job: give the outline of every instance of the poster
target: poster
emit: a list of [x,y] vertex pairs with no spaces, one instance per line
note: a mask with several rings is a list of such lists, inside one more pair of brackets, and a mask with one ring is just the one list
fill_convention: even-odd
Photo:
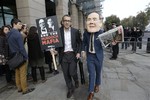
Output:
[[62,42],[60,33],[58,24],[57,17],[55,16],[52,16],[44,18],[36,19],[36,22],[38,30],[39,38],[40,38],[41,46],[43,50],[46,49],[50,49],[52,47],[56,47],[54,48],[59,47],[63,46],[62,45]]
[[98,38],[101,42],[103,47],[105,47],[105,48],[112,43],[113,39],[114,40],[118,42],[124,42],[124,31],[122,25],[121,25],[117,27],[107,31],[99,35]]

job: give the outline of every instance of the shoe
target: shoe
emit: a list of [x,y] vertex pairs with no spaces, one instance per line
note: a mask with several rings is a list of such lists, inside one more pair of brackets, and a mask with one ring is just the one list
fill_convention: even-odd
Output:
[[18,90],[19,93],[23,91],[22,90]]
[[29,89],[25,92],[22,93],[23,95],[31,92],[34,90],[35,90],[35,88],[31,88]]
[[69,98],[73,95],[74,91],[74,89],[73,89],[69,91],[68,90],[67,97],[68,98]]
[[15,85],[8,83],[7,84],[7,88],[10,89],[15,87]]
[[44,83],[48,80],[46,79],[41,81],[43,82],[41,83]]
[[37,81],[33,81],[33,84],[37,84],[39,82]]
[[45,72],[49,74],[53,73],[53,70],[47,72]]
[[54,75],[59,74],[59,71],[58,70],[54,70]]
[[87,100],[93,100],[94,94],[92,91],[88,96]]
[[79,86],[79,81],[76,81],[75,84],[75,88],[78,88]]
[[94,90],[95,93],[98,93],[99,91],[99,85],[95,85]]
[[27,79],[28,81],[32,81],[34,79],[30,76],[28,76]]
[[111,57],[110,60],[116,60],[118,58],[115,58]]

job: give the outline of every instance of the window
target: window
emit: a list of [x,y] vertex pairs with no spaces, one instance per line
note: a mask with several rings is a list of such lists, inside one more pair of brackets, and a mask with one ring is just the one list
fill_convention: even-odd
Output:
[[0,13],[0,26],[4,25],[3,20],[2,13]]
[[4,25],[8,25],[9,24],[10,26],[10,22],[12,18],[17,17],[16,2],[16,0],[1,0],[0,3],[0,27],[2,27]]
[[56,15],[56,11],[55,2],[52,2],[52,0],[45,0],[46,10],[46,17]]

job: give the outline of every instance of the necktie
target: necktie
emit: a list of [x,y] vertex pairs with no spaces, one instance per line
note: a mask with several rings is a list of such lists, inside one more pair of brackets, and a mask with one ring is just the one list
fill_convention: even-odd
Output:
[[93,51],[93,38],[94,34],[91,34],[91,38],[90,41],[91,39],[90,44],[91,42],[90,50]]

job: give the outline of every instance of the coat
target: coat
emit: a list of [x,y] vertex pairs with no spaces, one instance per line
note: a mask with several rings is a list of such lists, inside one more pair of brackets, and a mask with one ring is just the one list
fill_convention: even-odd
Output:
[[[72,48],[73,50],[76,54],[81,52],[81,40],[79,30],[76,29],[71,27],[71,42]],[[57,49],[59,53],[59,59],[60,63],[61,63],[64,51],[65,46],[64,48],[65,43],[64,36],[64,28],[62,27],[61,26],[60,30],[62,42],[63,46],[58,48]]]
[[[103,49],[100,41],[98,41],[100,40],[96,38],[99,36],[97,35],[102,34],[102,30],[101,30],[98,32],[94,33],[94,46],[96,54],[97,57],[99,61],[103,61]],[[87,57],[89,52],[90,38],[90,34],[92,33],[90,33],[86,31],[85,31],[83,35],[82,49],[82,51],[86,51],[87,53]]]
[[38,34],[36,32],[34,35],[30,35],[27,37],[28,41],[27,40],[28,46],[28,50],[29,64],[31,64],[31,66],[38,66],[36,65],[41,66],[44,64],[43,58],[44,60],[44,54],[41,48]]
[[8,45],[6,37],[2,36],[0,36],[0,65],[3,64],[1,65],[5,64],[8,59],[9,55],[9,52]]

